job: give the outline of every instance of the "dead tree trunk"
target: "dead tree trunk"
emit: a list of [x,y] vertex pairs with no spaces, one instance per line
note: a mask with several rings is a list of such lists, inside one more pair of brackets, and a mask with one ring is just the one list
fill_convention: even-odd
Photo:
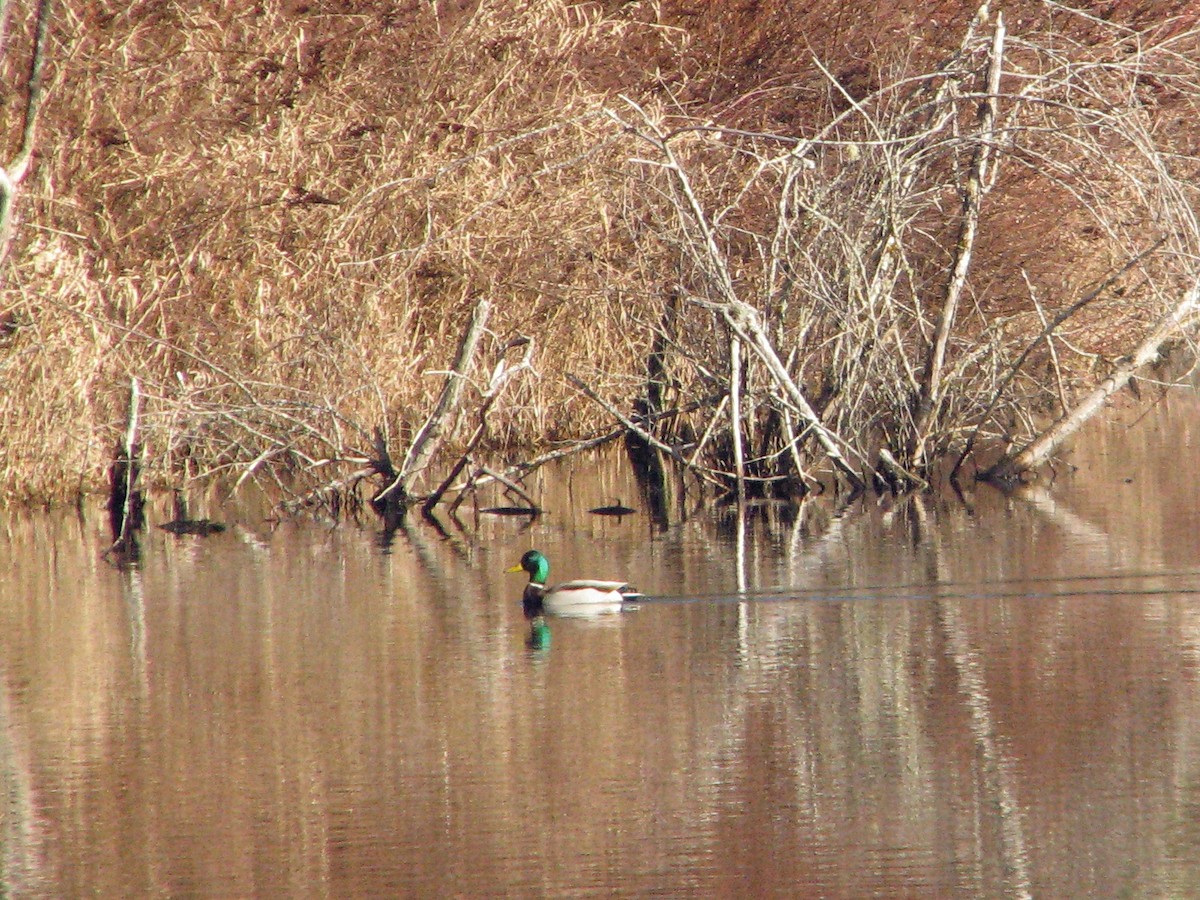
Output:
[[[1041,332],[1034,337],[1011,365],[995,389],[990,399],[979,416],[976,424],[959,455],[950,473],[950,479],[954,481],[967,458],[971,456],[984,424],[991,415],[1015,377],[1021,372],[1026,361],[1037,346],[1044,342],[1049,343],[1057,328],[1081,310],[1096,300],[1116,284],[1118,280],[1165,243],[1166,238],[1161,238],[1149,248],[1133,256],[1118,270],[1111,275],[1102,283],[1074,303],[1062,310],[1045,324]],[[1065,414],[1068,405],[1063,400],[1062,407]]]
[[136,483],[141,468],[140,427],[140,418],[142,399],[139,380],[135,377],[131,379],[129,408],[126,433],[123,444],[119,444],[110,471],[110,489],[108,507],[113,542],[109,549],[110,553],[132,558],[137,554],[136,532],[142,525],[142,494]]
[[996,119],[1005,37],[1004,15],[998,14],[986,78],[986,97],[979,109],[978,140],[963,191],[963,217],[955,253],[955,262],[942,308],[937,320],[919,397],[913,448],[910,456],[913,466],[919,470],[928,467],[927,446],[943,393],[943,375],[948,345],[971,264],[984,196],[989,186],[988,168]]
[[741,339],[734,333],[730,340],[730,419],[733,441],[733,450],[735,473],[736,497],[740,509],[746,503],[746,478],[743,439],[742,392],[742,366]]
[[372,499],[372,505],[378,511],[407,506],[408,499],[408,485],[411,479],[426,466],[443,442],[458,408],[469,370],[492,308],[489,301],[481,299],[474,308],[471,319],[460,342],[452,369],[448,373],[437,403],[422,427],[414,438],[406,454],[399,471],[390,483]]
[[[37,118],[40,110],[43,90],[43,75],[50,16],[50,0],[40,0],[37,8],[36,17],[34,49],[30,59],[26,85],[26,96],[20,145],[13,159],[0,168],[0,263],[5,259],[11,236],[13,206],[18,187],[27,175],[32,158]],[[0,4],[0,16],[7,16],[6,4]],[[4,22],[0,21],[0,36],[2,36]]]
[[[660,439],[664,436],[659,418],[665,409],[665,397],[668,380],[667,355],[677,335],[680,306],[679,291],[671,289],[668,293],[661,318],[652,338],[651,348],[646,361],[646,381],[644,395],[634,399],[632,421]],[[668,479],[662,453],[633,430],[625,432],[625,449],[637,475],[644,499],[656,521],[666,521],[666,499],[668,491]]]

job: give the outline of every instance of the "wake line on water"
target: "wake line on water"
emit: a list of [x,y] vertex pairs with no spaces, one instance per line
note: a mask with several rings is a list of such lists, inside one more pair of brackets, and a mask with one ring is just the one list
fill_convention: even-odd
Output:
[[[863,585],[842,588],[832,587],[795,588],[783,586],[728,593],[723,592],[683,595],[655,595],[638,598],[637,603],[753,603],[902,601],[1011,599],[1022,598],[1033,600],[1060,599],[1089,596],[1100,597],[1200,596],[1200,571],[1188,571],[1141,573],[1136,572],[1052,577],[1048,576],[992,581],[964,581]],[[1178,585],[1113,587],[1113,582],[1169,582],[1175,580],[1191,580],[1194,584]],[[1060,590],[1048,589],[1042,585],[1065,585]]]

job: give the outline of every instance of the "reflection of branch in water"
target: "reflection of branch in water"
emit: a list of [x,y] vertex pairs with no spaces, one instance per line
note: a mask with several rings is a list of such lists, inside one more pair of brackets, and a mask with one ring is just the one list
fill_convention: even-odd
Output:
[[44,808],[36,796],[33,757],[26,731],[15,719],[17,706],[10,695],[8,674],[0,667],[0,804],[0,880],[0,896],[40,896],[46,887],[44,874],[47,870],[45,849],[46,837],[52,830],[40,811]]
[[970,726],[983,761],[984,784],[995,799],[999,812],[1003,861],[1016,897],[1032,898],[1028,851],[1025,843],[1021,810],[1016,797],[1013,763],[999,747],[996,737],[996,727],[977,652],[968,641],[957,603],[938,600],[935,604],[952,652],[950,657],[958,677],[959,690],[965,700],[970,717]]
[[746,524],[747,512],[744,502],[739,502],[737,506],[737,514],[735,544],[736,570],[736,584],[739,594],[744,596],[748,588],[746,573]]
[[[1125,563],[1128,553],[1157,553],[1147,541],[1144,546],[1133,546],[1100,528],[1068,509],[1062,501],[1055,498],[1044,486],[1032,485],[1024,488],[1013,496],[1026,502],[1072,538],[1072,551],[1089,555],[1103,553],[1095,561],[1109,567],[1116,561]],[[1138,559],[1139,562],[1157,564],[1157,568],[1162,568],[1161,554],[1150,560]]]
[[149,680],[147,659],[145,606],[143,577],[140,569],[131,569],[126,571],[123,586],[129,620],[130,634],[130,660],[134,670],[137,674],[137,682],[142,695],[140,699],[145,700],[149,697]]
[[740,494],[737,505],[736,545],[736,579],[739,596],[738,611],[738,639],[739,659],[744,663],[750,654],[748,608],[745,598],[748,586],[746,574],[746,543],[747,513],[744,496]]
[[[412,557],[431,583],[446,582],[449,577],[445,563],[437,556],[426,540],[424,533],[418,528],[414,528],[408,521],[403,521],[397,530],[405,539],[412,552]],[[459,560],[466,563],[469,553],[457,541],[443,539],[438,546],[450,546]],[[460,573],[460,577],[472,577],[468,565],[466,573]],[[476,585],[481,592],[482,585]]]
[[793,522],[786,558],[790,584],[797,584],[800,580],[799,575],[815,570],[814,562],[823,562],[826,557],[825,548],[843,546],[841,539],[845,523],[846,515],[834,515],[824,533],[818,538],[805,540],[805,526],[808,522],[805,514],[810,502],[807,498],[801,503]]
[[[806,498],[801,502],[791,526],[791,532],[786,554],[788,584],[794,586],[812,580],[806,577],[817,571],[829,568],[832,563],[838,562],[851,571],[855,569],[855,561],[851,558],[852,548],[860,545],[861,537],[847,537],[846,531],[848,524],[868,522],[864,500],[860,497],[850,502],[837,504],[831,511],[825,529],[815,537],[812,528],[815,513],[823,507],[818,499]],[[908,493],[895,498],[892,507],[883,514],[883,522],[890,527],[892,520],[911,504],[921,502],[919,493]]]

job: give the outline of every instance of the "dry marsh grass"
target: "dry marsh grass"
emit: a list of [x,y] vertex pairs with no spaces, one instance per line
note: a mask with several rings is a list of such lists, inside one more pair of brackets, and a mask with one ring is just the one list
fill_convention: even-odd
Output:
[[[477,395],[510,338],[533,337],[533,359],[491,414],[490,450],[536,446],[609,428],[612,418],[569,383],[574,373],[626,411],[643,389],[652,344],[666,359],[665,404],[728,390],[728,335],[709,309],[679,300],[680,292],[705,299],[719,276],[766,316],[782,355],[831,428],[848,433],[864,460],[880,442],[912,442],[914,389],[954,250],[963,171],[970,165],[975,97],[959,96],[936,141],[912,132],[916,78],[937,81],[905,48],[880,53],[869,65],[771,79],[729,95],[720,59],[690,45],[688,22],[657,3],[481,2],[315,4],[276,2],[102,4],[65,0],[56,6],[47,100],[35,168],[20,197],[18,230],[3,278],[0,313],[16,324],[0,338],[0,497],[60,499],[96,485],[123,430],[130,377],[142,382],[148,475],[155,481],[290,474],[303,486],[370,457],[375,428],[399,451],[428,414],[477,299],[491,299],[495,309],[473,384]],[[1066,39],[1012,47],[1023,78],[1051,86],[1008,123],[1005,172],[985,206],[974,271],[947,368],[958,384],[935,425],[939,451],[959,442],[974,420],[999,438],[1035,428],[1031,409],[1049,409],[1086,376],[1100,372],[1160,310],[1195,251],[1180,213],[1194,198],[1159,190],[1194,173],[1196,92],[1187,36],[1168,46],[1152,77],[1139,69],[1137,33],[1123,46]],[[1171,236],[1173,258],[1157,257],[1070,320],[1014,380],[1001,411],[981,412],[1014,356],[1045,321],[1144,247],[1149,225]],[[668,139],[718,230],[724,274],[714,269],[647,134]],[[787,410],[766,378],[749,372],[750,422],[762,458],[784,458],[770,421]],[[15,17],[2,61],[5,83],[18,85],[29,36]],[[821,133],[809,170],[769,162],[783,148]],[[1114,110],[1102,129],[1078,128],[1056,112],[1073,104],[1077,110]],[[715,419],[709,408],[674,426],[681,442],[705,432]],[[889,219],[903,237],[903,251],[879,271]],[[4,135],[15,133],[16,91],[0,107]],[[897,191],[897,166],[923,166],[921,176]],[[1090,79],[1054,75],[1084,64]],[[1131,142],[1112,144],[1120,116]],[[796,227],[777,228],[784,209]]]
[[536,375],[524,378],[496,419],[494,442],[505,445],[579,433],[599,423],[597,408],[565,395],[558,374],[568,370],[620,380],[637,371],[645,337],[626,321],[642,287],[624,263],[628,241],[614,220],[626,215],[614,129],[595,112],[604,98],[588,81],[587,66],[619,65],[623,42],[679,39],[650,23],[607,17],[594,4],[484,2],[446,13],[442,4],[360,6],[353,13],[328,13],[289,3],[189,5],[143,3],[117,7],[65,3],[55,29],[53,96],[47,109],[37,176],[22,198],[21,230],[2,304],[30,321],[3,350],[1,495],[61,496],[98,477],[123,424],[125,384],[134,373],[144,382],[150,474],[167,481],[184,468],[209,474],[273,460],[304,466],[366,453],[376,424],[398,441],[420,424],[476,297],[494,300],[493,344],[522,332],[536,339]]

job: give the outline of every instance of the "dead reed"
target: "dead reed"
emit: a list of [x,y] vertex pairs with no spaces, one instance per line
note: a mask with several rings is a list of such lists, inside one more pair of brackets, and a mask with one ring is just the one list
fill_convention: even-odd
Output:
[[282,471],[321,474],[337,462],[368,457],[375,427],[399,447],[428,410],[475,299],[489,297],[497,308],[487,340],[497,348],[517,333],[535,339],[536,363],[493,416],[492,446],[542,443],[600,427],[605,414],[563,387],[564,370],[619,385],[640,367],[646,335],[630,324],[645,287],[629,266],[618,170],[624,151],[597,110],[604,98],[589,82],[588,65],[612,67],[627,39],[660,43],[676,38],[652,23],[604,17],[595,6],[487,2],[468,13],[443,13],[433,4],[398,13],[389,3],[348,15],[306,11],[288,4],[134,5],[110,14],[84,3],[63,3],[51,55],[53,90],[36,177],[22,201],[20,230],[0,307],[27,322],[1,349],[0,496],[65,496],[96,480],[120,430],[128,379],[140,376],[146,401],[143,431],[150,449],[146,474],[156,480]]
[[[659,6],[488,0],[448,12],[442,4],[358,4],[352,13],[284,3],[100,5],[63,0],[50,34],[48,94],[36,164],[22,191],[0,302],[0,497],[61,498],[95,486],[123,429],[128,382],[140,379],[147,477],[164,485],[216,477],[265,479],[292,493],[334,480],[378,457],[379,442],[401,453],[434,406],[465,324],[482,298],[493,307],[464,405],[488,404],[486,430],[467,415],[445,446],[486,451],[549,445],[611,430],[610,409],[692,413],[658,419],[653,436],[683,460],[713,471],[809,484],[830,466],[852,480],[891,460],[917,477],[967,442],[1025,444],[1172,309],[1197,260],[1194,209],[1195,33],[1163,27],[1150,34],[1091,25],[1090,36],[1014,34],[998,49],[994,19],[980,19],[940,70],[882,53],[869,86],[847,85],[814,59],[799,128],[783,131],[756,120],[753,100],[719,109],[678,103],[674,92],[702,63],[689,58],[686,31],[665,25]],[[14,19],[2,61],[6,83],[18,84],[33,36]],[[487,370],[524,336],[528,359],[501,396]],[[4,135],[20,129],[5,107]],[[649,73],[645,60],[678,64]]]

